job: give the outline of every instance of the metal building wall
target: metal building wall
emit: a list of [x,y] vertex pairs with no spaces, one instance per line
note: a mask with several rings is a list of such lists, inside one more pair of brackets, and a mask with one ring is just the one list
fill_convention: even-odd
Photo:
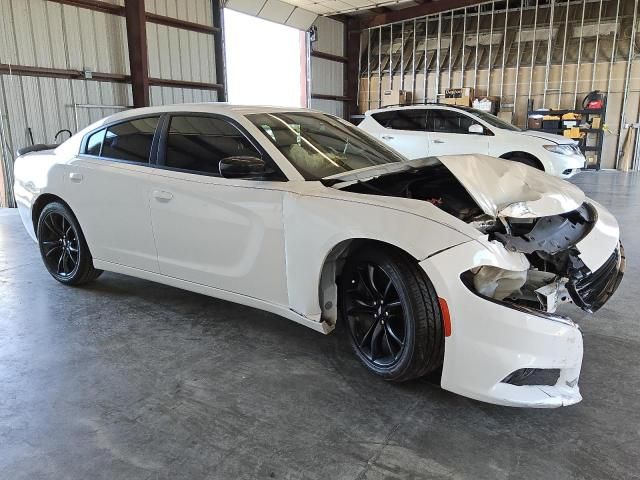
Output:
[[[66,128],[73,133],[102,118],[132,105],[131,86],[124,77],[130,74],[125,20],[123,16],[46,0],[0,0],[0,67],[0,112],[0,206],[5,206],[2,199],[11,198],[12,170],[16,149],[33,143],[53,143],[57,132]],[[216,84],[214,44],[213,35],[147,22],[150,78]],[[212,27],[213,19],[211,0],[147,0],[145,6],[148,12]],[[216,90],[152,86],[150,90],[151,104],[156,105],[217,100]],[[86,69],[106,74],[103,81],[63,78],[69,70],[82,71]],[[12,66],[25,66],[62,70],[30,75],[12,72]],[[111,4],[123,6],[125,0],[107,0]],[[58,140],[68,138],[68,133],[59,135]],[[8,196],[3,193],[3,184],[7,189]]]
[[607,125],[612,132],[605,136],[602,167],[609,168],[615,167],[621,143],[627,131],[624,127],[627,122],[638,122],[640,98],[640,41],[638,25],[638,0],[503,0],[449,11],[365,30],[363,36],[359,106],[361,111],[378,107],[381,89],[402,87],[413,92],[415,102],[439,101],[448,87],[473,86],[477,95],[500,96],[503,110],[513,111],[515,125],[526,126],[527,100],[532,99],[536,108],[574,108],[588,92],[598,89],[608,93]]
[[[343,118],[345,112],[344,101],[322,98],[317,98],[322,96],[333,97],[341,97],[345,96],[344,87],[345,63],[320,57],[311,56],[311,87],[312,97],[310,103],[310,108],[320,110]],[[317,41],[312,44],[313,51],[344,58],[345,53],[344,48],[345,25],[341,22],[325,17],[318,17],[314,23],[317,28]]]
[[[147,23],[147,34],[149,57],[149,77],[216,84],[215,58],[214,45],[211,35],[157,24]],[[213,26],[213,17],[211,0],[145,0],[146,11],[203,25]],[[177,103],[185,103],[217,101],[216,91],[183,88],[152,86],[150,90],[151,104],[155,106]]]
[[[7,64],[10,71],[0,76],[0,138],[5,184],[10,190],[12,183],[12,163],[17,149],[32,143],[53,143],[57,132],[66,128],[73,132],[118,110],[110,108],[88,108],[73,106],[77,104],[114,105],[130,105],[130,86],[124,83],[90,81],[17,75],[11,73],[11,65],[23,65],[59,69],[90,70],[125,75],[129,73],[124,18],[108,14],[43,0],[0,0],[0,64]],[[58,139],[68,138],[67,133],[59,135]]]

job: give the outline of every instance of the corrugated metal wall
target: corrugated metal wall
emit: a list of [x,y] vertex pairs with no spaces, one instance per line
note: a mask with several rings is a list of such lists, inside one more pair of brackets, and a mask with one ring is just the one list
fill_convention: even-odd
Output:
[[[314,94],[344,96],[344,72],[345,64],[327,59],[311,57],[311,92]],[[344,38],[346,31],[345,26],[342,22],[324,17],[318,17],[314,23],[317,28],[317,41],[312,44],[312,49],[319,52],[340,56],[346,55],[344,49],[345,45]],[[315,99],[311,98],[310,108],[317,109],[340,117],[344,117],[344,102],[333,100]]]
[[[150,77],[208,83],[216,83],[214,41],[211,35],[167,26],[147,23],[147,34]],[[213,26],[213,17],[211,0],[146,0],[145,4],[147,12],[171,17],[203,25]],[[167,104],[217,101],[216,91],[153,86],[150,88],[151,103],[153,106]]]
[[[130,74],[125,19],[121,16],[44,0],[0,0],[0,64],[79,70],[125,75]],[[119,110],[115,106],[125,107],[132,104],[131,84],[107,81],[77,80],[7,74],[0,75],[0,154],[3,158],[5,185],[11,187],[13,158],[17,149],[34,143],[52,143],[57,132],[64,129],[74,132]],[[213,36],[206,34],[147,22],[150,77],[208,83],[216,83]],[[146,11],[212,27],[211,0],[146,0]],[[151,105],[217,100],[216,91],[154,86],[150,88]],[[111,4],[124,5],[124,0],[108,0]],[[0,202],[6,197],[0,189]]]
[[[123,17],[42,0],[0,0],[0,63],[16,65],[79,70],[87,68],[91,70],[126,75],[129,71],[126,43],[126,29]],[[78,126],[75,121],[73,104],[130,105],[130,87],[121,83],[85,81],[56,78],[28,77],[7,74],[0,76],[0,87],[6,100],[0,104],[5,106],[6,127],[10,132],[8,141],[14,150],[30,143],[29,127],[36,143],[53,143],[55,133],[62,129],[75,131],[113,111],[86,110],[78,111]]]

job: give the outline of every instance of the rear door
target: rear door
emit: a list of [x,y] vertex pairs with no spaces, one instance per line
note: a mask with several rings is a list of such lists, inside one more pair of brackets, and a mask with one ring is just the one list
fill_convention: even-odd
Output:
[[417,108],[404,108],[394,110],[384,111],[372,114],[372,116],[385,130],[377,133],[379,139],[405,156],[410,159],[422,158],[430,155],[429,148],[429,136],[426,129],[427,109]]
[[65,179],[67,185],[65,199],[72,209],[79,222],[94,258],[147,271],[158,272],[158,264],[149,212],[148,187],[150,158],[154,145],[154,139],[160,116],[148,116],[121,122],[95,131],[85,137],[81,149],[81,153],[68,164]]
[[429,150],[431,155],[468,154],[488,154],[489,150],[489,136],[485,134],[474,134],[469,132],[469,126],[476,124],[481,125],[474,118],[462,112],[451,109],[437,108],[433,108],[429,110],[429,115],[427,121],[427,129],[429,132]]

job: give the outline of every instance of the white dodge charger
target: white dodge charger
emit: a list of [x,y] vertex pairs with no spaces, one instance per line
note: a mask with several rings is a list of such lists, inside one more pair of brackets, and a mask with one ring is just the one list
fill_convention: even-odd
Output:
[[23,224],[38,245],[48,272],[62,284],[79,285],[97,278],[103,270],[135,276],[270,311],[326,334],[341,324],[357,356],[370,371],[387,380],[402,381],[441,371],[442,388],[486,402],[512,406],[555,407],[581,401],[578,383],[583,351],[580,328],[568,318],[554,313],[559,303],[572,302],[588,312],[598,310],[616,290],[625,266],[616,219],[576,187],[522,164],[479,155],[433,157],[409,161],[356,127],[333,116],[307,110],[208,104],[194,104],[130,110],[95,123],[55,148],[36,146],[23,150],[15,165],[15,194]]

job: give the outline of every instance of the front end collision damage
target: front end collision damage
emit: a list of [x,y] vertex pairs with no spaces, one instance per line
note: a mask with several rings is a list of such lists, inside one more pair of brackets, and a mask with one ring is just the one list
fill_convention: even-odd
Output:
[[[479,400],[506,406],[550,408],[574,404],[581,400],[578,384],[583,351],[582,336],[577,325],[568,318],[482,296],[465,285],[453,271],[462,273],[470,269],[468,265],[493,267],[509,271],[521,271],[526,262],[522,254],[507,251],[501,245],[481,240],[462,244],[425,260],[419,263],[433,283],[439,295],[447,299],[451,320],[451,335],[445,339],[445,353],[441,384],[444,389]],[[554,384],[529,384],[521,385],[510,383],[509,376],[520,370],[552,370],[560,371]]]
[[[489,157],[466,156],[423,159],[406,171],[379,172],[367,178],[350,178],[335,187],[349,192],[407,198],[429,202],[480,232],[476,241],[462,244],[428,258],[420,263],[434,283],[440,296],[447,299],[451,311],[452,335],[446,339],[445,358],[442,379],[443,388],[477,399],[503,405],[537,407],[555,407],[577,403],[581,398],[577,385],[582,357],[582,337],[578,327],[568,318],[553,313],[560,303],[572,302],[585,311],[595,312],[613,295],[624,273],[625,261],[617,223],[607,210],[589,199],[577,187],[529,168]],[[552,382],[538,383],[534,374],[526,384],[513,380],[533,373],[558,371]]]

